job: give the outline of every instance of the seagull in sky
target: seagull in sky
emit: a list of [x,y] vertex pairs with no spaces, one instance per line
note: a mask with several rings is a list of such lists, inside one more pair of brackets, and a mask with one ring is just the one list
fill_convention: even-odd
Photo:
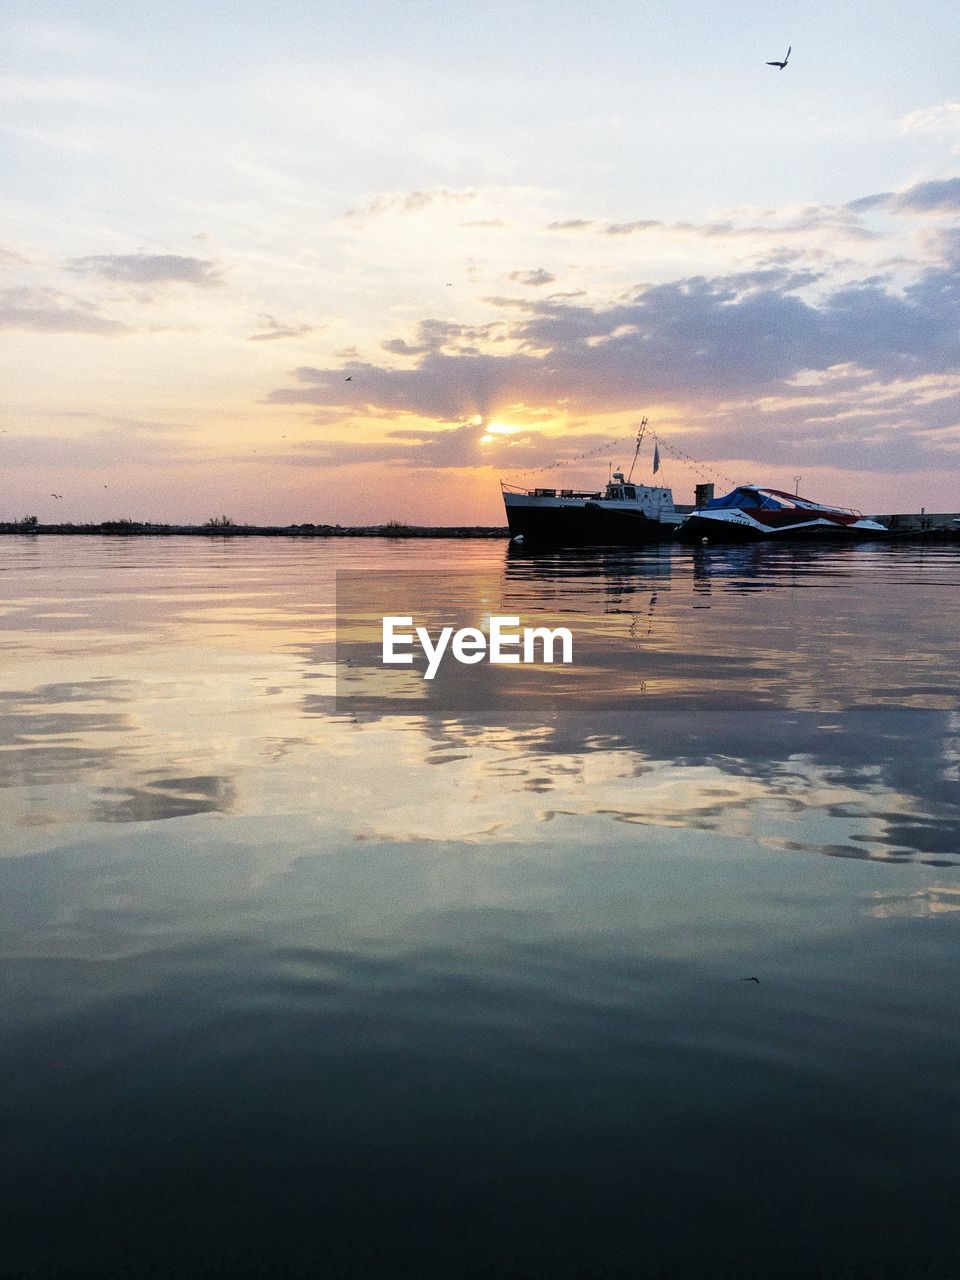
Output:
[[739,979],[742,981],[750,981],[755,983],[759,985],[760,979],[754,976],[746,977]]
[[346,378],[345,381],[351,381],[352,379],[352,375]]
[[789,46],[785,58],[781,61],[768,61],[766,65],[774,66],[782,70],[786,67],[792,50],[792,46]]

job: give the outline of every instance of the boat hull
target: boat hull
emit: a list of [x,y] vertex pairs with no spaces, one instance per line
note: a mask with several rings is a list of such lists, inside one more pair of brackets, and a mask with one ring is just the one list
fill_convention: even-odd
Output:
[[684,542],[741,543],[764,541],[789,542],[848,542],[881,539],[889,536],[889,531],[881,526],[869,521],[842,523],[823,517],[791,523],[761,525],[748,518],[720,518],[697,512],[687,518],[677,532],[677,540]]
[[677,525],[648,518],[643,513],[612,510],[599,503],[560,502],[551,505],[506,502],[506,514],[511,537],[523,536],[524,541],[556,545],[646,545],[672,539]]

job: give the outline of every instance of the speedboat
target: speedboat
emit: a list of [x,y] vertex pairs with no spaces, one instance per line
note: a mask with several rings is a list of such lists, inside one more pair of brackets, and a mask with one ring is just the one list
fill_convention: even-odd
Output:
[[830,506],[773,488],[750,486],[739,486],[730,493],[697,506],[682,522],[677,531],[678,540],[708,542],[738,542],[764,539],[807,541],[865,539],[886,537],[889,531],[879,522],[865,518],[858,510]]

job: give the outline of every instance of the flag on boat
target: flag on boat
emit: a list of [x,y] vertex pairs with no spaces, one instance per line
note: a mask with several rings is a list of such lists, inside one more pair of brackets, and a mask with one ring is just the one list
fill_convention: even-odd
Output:
[[655,450],[653,460],[653,474],[656,474],[660,468],[660,459],[658,443],[655,443]]

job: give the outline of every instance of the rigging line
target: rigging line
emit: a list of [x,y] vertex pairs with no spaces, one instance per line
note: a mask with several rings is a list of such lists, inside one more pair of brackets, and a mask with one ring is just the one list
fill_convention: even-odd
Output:
[[534,475],[563,466],[570,466],[584,459],[609,451],[614,447],[622,443],[628,437],[620,437],[611,441],[606,441],[596,447],[577,455],[557,460],[541,467],[529,468],[522,471],[514,471],[509,474],[515,476],[521,476]]
[[655,434],[655,440],[676,458],[702,476],[711,477],[721,480],[733,488],[737,487],[737,482],[718,470],[710,470],[702,463],[676,446],[666,441],[661,437]]

